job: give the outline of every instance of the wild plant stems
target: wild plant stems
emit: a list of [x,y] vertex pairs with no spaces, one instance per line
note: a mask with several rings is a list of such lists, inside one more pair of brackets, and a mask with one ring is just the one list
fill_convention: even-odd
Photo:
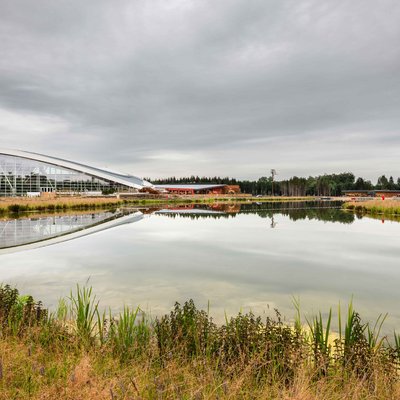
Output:
[[[374,325],[363,323],[351,300],[344,319],[339,305],[338,312],[338,332],[332,330],[333,316],[331,309],[325,318],[322,313],[302,321],[299,299],[294,299],[295,315],[293,326],[283,322],[280,314],[277,310],[274,318],[269,317],[264,320],[250,312],[226,319],[223,325],[215,325],[208,311],[198,310],[192,299],[181,306],[178,302],[170,313],[152,319],[138,307],[132,308],[125,306],[118,315],[99,311],[99,303],[91,287],[77,286],[68,298],[60,301],[58,309],[52,315],[29,296],[21,297],[17,290],[7,286],[0,286],[0,346],[11,345],[12,341],[19,340],[36,348],[40,347],[51,353],[90,354],[101,364],[109,358],[114,359],[123,370],[143,363],[155,376],[167,368],[190,368],[191,372],[185,372],[186,379],[190,374],[205,373],[213,376],[216,391],[222,399],[233,387],[229,384],[242,375],[243,384],[253,395],[260,390],[277,390],[282,397],[284,388],[294,387],[303,373],[309,376],[310,381],[329,382],[336,388],[336,380],[340,375],[343,388],[350,381],[364,385],[362,393],[376,393],[380,384],[385,381],[385,393],[400,393],[400,380],[398,374],[400,359],[400,334],[394,333],[394,341],[380,335],[387,315],[380,315]],[[28,399],[43,383],[34,379],[25,387]]]

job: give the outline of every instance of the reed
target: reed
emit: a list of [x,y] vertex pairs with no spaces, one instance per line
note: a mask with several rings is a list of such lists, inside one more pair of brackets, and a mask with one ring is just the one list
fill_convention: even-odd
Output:
[[323,375],[326,375],[328,372],[329,364],[331,360],[331,355],[330,330],[332,318],[332,311],[331,308],[325,325],[320,312],[318,316],[313,317],[311,321],[307,320],[308,325],[310,330],[311,340],[313,348],[315,364],[315,367],[320,370]]
[[[145,314],[141,311],[139,307],[133,310],[126,306],[115,320],[112,320],[109,331],[109,343],[112,349],[113,353],[117,355],[121,361],[126,361],[133,358],[137,355],[145,352],[149,345],[150,337],[150,325],[146,318]],[[104,326],[102,328],[104,331]]]
[[96,303],[96,298],[92,293],[92,287],[80,287],[78,284],[75,293],[71,292],[69,299],[70,301],[70,308],[71,318],[74,322],[77,337],[79,338],[82,343],[86,346],[92,343],[95,337],[95,333],[98,332],[97,318],[98,314],[98,300]]
[[395,331],[394,333],[394,354],[398,361],[399,363],[400,361],[400,334],[397,334]]
[[294,301],[296,317],[293,325],[285,323],[277,309],[274,316],[263,319],[250,312],[229,318],[221,325],[214,324],[208,310],[198,309],[192,300],[174,306],[171,313],[152,319],[138,307],[132,308],[126,306],[117,315],[99,311],[99,303],[91,287],[79,286],[67,298],[60,301],[57,310],[51,314],[29,296],[21,296],[17,290],[6,285],[0,287],[0,399],[79,398],[112,398],[117,399],[144,398],[218,398],[222,399],[245,398],[292,399],[392,399],[400,397],[400,378],[398,372],[400,360],[400,335],[395,333],[394,340],[388,340],[380,335],[387,315],[380,315],[373,326],[363,322],[350,301],[345,316],[338,307],[338,331],[332,331],[332,309],[324,319],[322,312],[302,322],[299,300]]

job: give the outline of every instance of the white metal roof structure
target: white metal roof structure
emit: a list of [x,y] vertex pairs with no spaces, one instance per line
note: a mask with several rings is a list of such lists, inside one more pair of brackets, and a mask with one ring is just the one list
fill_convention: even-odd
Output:
[[10,149],[4,149],[0,148],[0,155],[16,157],[37,161],[53,165],[62,168],[66,168],[78,172],[86,174],[130,187],[136,189],[141,189],[144,187],[154,187],[151,183],[132,175],[108,170],[90,166],[81,163],[45,155],[32,152]]

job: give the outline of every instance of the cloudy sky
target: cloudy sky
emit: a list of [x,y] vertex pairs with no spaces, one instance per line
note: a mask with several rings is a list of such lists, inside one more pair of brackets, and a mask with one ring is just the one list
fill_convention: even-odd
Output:
[[381,174],[400,176],[400,3],[396,0],[317,0],[313,1],[287,0],[56,0],[0,0],[0,146],[34,151],[121,170],[148,177],[199,175],[225,175],[252,179],[267,174],[272,167],[278,170],[278,178],[344,171],[352,171],[374,181]]

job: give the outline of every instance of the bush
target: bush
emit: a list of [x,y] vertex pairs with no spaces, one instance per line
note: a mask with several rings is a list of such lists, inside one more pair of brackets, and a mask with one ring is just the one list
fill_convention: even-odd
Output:
[[215,352],[215,337],[217,330],[216,326],[206,312],[202,310],[198,310],[194,304],[193,300],[190,300],[182,306],[178,303],[176,303],[173,311],[168,315],[166,315],[155,321],[155,330],[160,356],[163,357],[169,353],[177,353],[186,357],[191,357],[210,354]]
[[16,288],[12,288],[8,285],[0,286],[0,326],[2,335],[10,334],[22,334],[28,327],[40,324],[47,320],[48,312],[42,306],[41,302],[36,303],[31,296],[19,296],[19,292]]

